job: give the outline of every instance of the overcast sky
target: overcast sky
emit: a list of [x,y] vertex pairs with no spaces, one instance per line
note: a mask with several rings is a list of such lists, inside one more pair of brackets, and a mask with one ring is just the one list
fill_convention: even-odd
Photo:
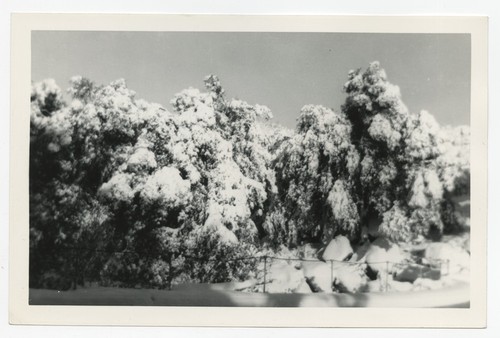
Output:
[[136,91],[138,97],[170,107],[169,102],[175,93],[191,86],[203,89],[203,78],[210,73],[218,75],[229,96],[269,106],[275,117],[275,122],[293,127],[302,106],[306,104],[321,104],[338,111],[345,98],[342,88],[350,69],[366,68],[371,61],[378,60],[386,70],[390,82],[399,85],[405,103],[413,114],[425,109],[432,113],[442,125],[470,124],[470,36],[463,34],[369,34],[347,33],[228,33],[152,32],[89,32],[41,31],[32,33],[32,78],[34,82],[53,77],[62,89],[67,88],[69,77],[80,74],[102,85],[123,77],[130,88]]

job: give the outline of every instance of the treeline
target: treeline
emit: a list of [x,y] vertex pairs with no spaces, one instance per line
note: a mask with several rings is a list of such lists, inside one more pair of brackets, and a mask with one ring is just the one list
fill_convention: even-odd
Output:
[[290,247],[312,242],[325,242],[339,234],[346,235],[353,243],[382,235],[394,241],[409,241],[421,236],[437,238],[444,233],[462,229],[466,220],[457,211],[457,196],[469,193],[469,127],[440,127],[432,115],[424,111],[417,115],[410,114],[402,101],[398,87],[388,82],[385,73],[375,61],[364,71],[351,71],[344,86],[347,97],[339,113],[321,106],[307,105],[302,108],[295,131],[271,123],[273,115],[268,108],[227,97],[217,76],[205,78],[205,93],[189,87],[171,99],[172,110],[138,99],[121,79],[103,87],[81,77],[73,77],[68,91],[72,101],[65,102],[63,94],[52,79],[33,84],[31,96],[30,157],[30,287],[68,288],[84,281],[94,281],[104,285],[154,287],[165,288],[173,282],[188,281],[217,282],[247,278],[255,268],[256,261],[239,259],[284,245]]

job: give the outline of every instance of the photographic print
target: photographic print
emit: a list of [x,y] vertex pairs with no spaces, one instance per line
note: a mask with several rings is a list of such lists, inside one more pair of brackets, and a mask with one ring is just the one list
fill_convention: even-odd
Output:
[[27,306],[97,306],[133,309],[140,306],[176,309],[245,308],[383,308],[471,310],[471,259],[475,254],[470,243],[475,224],[471,215],[471,177],[472,37],[471,32],[240,31],[229,29],[223,31],[195,30],[30,29],[29,194]]

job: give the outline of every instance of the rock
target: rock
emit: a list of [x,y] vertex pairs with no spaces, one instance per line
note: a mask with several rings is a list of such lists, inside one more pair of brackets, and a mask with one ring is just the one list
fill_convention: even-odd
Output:
[[368,278],[364,272],[365,268],[364,264],[351,264],[347,262],[334,262],[332,267],[332,263],[316,262],[303,262],[303,274],[307,279],[307,283],[314,292],[332,292],[333,289],[339,292],[347,292],[352,293],[361,292],[367,289]]
[[394,246],[395,244],[388,239],[384,237],[379,237],[371,243],[372,245],[380,247],[384,249],[388,250]]
[[314,277],[310,278],[306,277],[306,282],[313,293],[319,293],[324,292],[316,283],[314,280]]
[[304,276],[301,270],[296,269],[294,266],[289,264],[285,261],[277,261],[269,266],[268,272],[266,276],[266,291],[270,293],[290,293],[297,289],[304,280]]
[[369,279],[373,281],[374,280],[376,280],[381,277],[380,276],[378,272],[379,271],[376,271],[372,270],[370,266],[368,265],[367,264],[365,272]]
[[439,265],[444,274],[460,274],[464,270],[469,270],[470,257],[467,251],[460,247],[454,246],[448,243],[442,243],[433,243],[429,244],[424,253],[424,262],[430,264]]
[[369,280],[365,272],[365,264],[358,264],[338,263],[334,265],[333,272],[334,280],[333,285],[336,290],[340,292],[356,293],[365,291],[368,287],[367,285]]
[[305,278],[303,280],[297,288],[293,290],[293,293],[311,293],[313,292],[310,287]]
[[364,262],[366,254],[371,244],[368,240],[361,245],[360,245],[355,248],[354,253],[349,260],[351,262]]
[[408,282],[413,283],[416,279],[421,278],[426,278],[434,280],[440,279],[441,275],[441,271],[438,269],[434,269],[430,267],[414,264],[410,265],[402,265],[400,270],[394,273],[394,280],[401,282]]
[[323,262],[319,261],[317,262],[303,262],[302,266],[303,270],[303,274],[306,278],[307,282],[314,293],[315,292],[332,292],[332,277],[330,264]]
[[343,261],[349,258],[353,253],[352,246],[351,248],[350,241],[344,236],[338,236],[332,239],[324,251],[322,257],[324,260],[328,260]]
[[405,258],[405,256],[397,244],[391,242],[384,238],[379,238],[373,242],[368,249],[365,256],[365,260],[368,265],[373,272],[379,273],[392,273],[395,269]]

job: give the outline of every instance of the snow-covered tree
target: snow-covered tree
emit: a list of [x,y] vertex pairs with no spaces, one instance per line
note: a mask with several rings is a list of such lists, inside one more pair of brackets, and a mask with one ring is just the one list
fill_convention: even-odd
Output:
[[469,225],[470,203],[470,128],[467,126],[459,126],[454,128],[448,127],[441,128],[439,135],[439,155],[436,160],[438,174],[443,185],[444,197],[441,207],[441,214],[445,230],[450,231],[455,231]]
[[[168,264],[155,262],[155,266],[167,266],[171,269],[183,269],[173,264],[184,257],[183,266],[196,264],[201,267],[204,258],[216,257],[222,252],[237,255],[257,239],[265,210],[265,201],[274,188],[274,173],[270,167],[269,153],[255,125],[258,118],[268,118],[270,113],[265,107],[253,106],[241,101],[226,99],[217,77],[210,76],[206,78],[207,93],[192,88],[182,91],[171,101],[174,112],[163,111],[162,118],[153,123],[149,122],[142,131],[138,144],[129,156],[126,165],[118,167],[113,177],[101,187],[102,194],[111,193],[110,200],[117,201],[122,196],[133,196],[123,210],[128,216],[131,210],[140,210],[139,215],[133,214],[128,222],[138,224],[138,234],[129,236],[136,240],[143,235],[150,236],[154,232],[153,244],[162,248],[157,250]],[[202,244],[211,248],[212,255],[199,257]],[[115,182],[122,184],[123,188],[115,189]],[[168,244],[180,240],[180,245]],[[220,278],[220,271],[215,274]]]
[[[53,198],[46,199],[45,188],[38,199],[69,212],[69,201],[102,205],[104,216],[99,221],[107,236],[102,238],[100,250],[114,252],[103,266],[101,277],[107,280],[120,280],[127,285],[136,285],[138,279],[155,286],[164,287],[171,282],[173,277],[195,261],[186,262],[201,251],[201,244],[211,248],[214,258],[223,253],[237,256],[250,249],[258,237],[264,233],[262,225],[267,211],[266,201],[276,190],[269,149],[266,136],[259,127],[261,122],[270,118],[272,114],[266,107],[226,98],[217,78],[212,76],[206,78],[207,93],[191,88],[181,92],[172,101],[173,113],[164,108],[135,98],[135,93],[127,88],[122,79],[105,86],[97,86],[82,77],[74,77],[69,92],[74,98],[67,107],[63,104],[60,90],[51,83],[34,85],[32,121],[38,136],[32,142],[41,147],[40,138],[46,139],[42,154],[53,153],[59,156],[39,165],[41,171],[45,165],[54,165],[59,170],[53,174],[54,185]],[[32,233],[46,239],[48,248],[57,240],[53,236],[47,239],[47,231],[40,223],[45,208],[38,211],[36,203],[32,203],[33,212]],[[65,232],[62,224],[52,217],[52,230]],[[71,199],[55,199],[65,191],[72,192]],[[213,278],[230,278],[215,269]],[[68,242],[68,250],[78,250],[73,242]],[[242,269],[256,262],[233,265]],[[241,277],[241,273],[234,271],[229,275]],[[73,219],[72,224],[78,227],[78,221]],[[44,115],[41,110],[51,112]]]
[[352,196],[352,188],[350,184],[350,178],[358,164],[359,157],[350,139],[351,131],[351,125],[343,116],[330,109],[320,106],[304,106],[299,117],[295,135],[283,142],[276,161],[276,167],[284,211],[279,211],[282,215],[285,226],[285,233],[289,243],[293,244],[305,240],[315,240],[328,239],[338,233],[354,233],[358,230],[359,218],[356,206]]
[[352,124],[351,140],[359,154],[359,165],[356,170],[359,174],[354,177],[352,182],[356,195],[360,217],[361,226],[367,226],[371,221],[380,222],[393,218],[383,214],[398,215],[402,213],[394,212],[395,202],[400,200],[405,192],[405,185],[404,162],[402,158],[404,151],[404,142],[407,132],[407,122],[410,115],[402,100],[399,88],[388,81],[386,73],[380,66],[378,62],[373,62],[363,73],[360,69],[350,72],[344,87],[347,97],[342,109],[347,118]]
[[138,99],[123,79],[101,86],[79,76],[73,77],[68,92],[71,99],[66,103],[62,92],[52,79],[33,84],[31,96],[30,163],[30,286],[50,286],[51,278],[59,281],[51,287],[69,287],[88,279],[114,285],[167,287],[175,280],[221,281],[243,278],[254,270],[256,250],[263,243],[294,245],[310,241],[326,241],[341,233],[353,241],[360,240],[369,224],[377,224],[379,235],[396,240],[409,240],[415,236],[450,231],[466,222],[459,212],[462,196],[468,193],[470,184],[469,154],[470,132],[467,127],[441,127],[430,113],[410,114],[402,101],[399,88],[389,82],[383,69],[375,61],[364,71],[351,71],[344,87],[347,97],[340,113],[321,106],[307,105],[302,108],[295,131],[270,123],[272,115],[268,108],[227,97],[218,78],[212,75],[205,79],[205,91],[188,87],[171,100],[172,110]]
[[30,282],[39,286],[48,283],[51,287],[63,288],[74,287],[83,280],[82,271],[87,269],[87,274],[94,277],[99,273],[87,265],[99,259],[94,252],[104,247],[109,230],[107,226],[108,214],[107,208],[98,203],[93,189],[86,182],[94,180],[81,170],[81,163],[90,163],[92,159],[79,152],[81,144],[75,131],[77,114],[75,105],[68,106],[63,102],[62,93],[53,80],[47,80],[33,85],[31,99],[30,182],[30,268]]
[[265,224],[269,233],[276,237],[278,242],[296,243],[304,240],[326,240],[339,233],[345,234],[352,240],[361,240],[370,224],[378,224],[379,234],[397,240],[408,240],[418,235],[440,234],[444,229],[443,208],[452,209],[449,202],[450,190],[464,186],[463,181],[468,182],[468,156],[466,130],[460,127],[454,134],[445,128],[441,128],[432,115],[425,111],[417,115],[410,114],[402,100],[399,88],[388,81],[386,73],[375,61],[364,71],[351,71],[344,87],[347,97],[340,113],[318,106],[304,106],[298,121],[295,133],[281,139],[275,146],[275,166],[280,203],[273,205]]
[[365,225],[374,221],[380,223],[380,233],[396,240],[408,240],[419,234],[443,233],[443,206],[447,206],[448,196],[445,192],[454,189],[454,181],[467,180],[468,158],[465,133],[461,134],[455,141],[446,128],[441,128],[433,116],[424,110],[418,115],[410,114],[402,100],[399,88],[388,81],[385,72],[377,62],[373,62],[364,73],[359,70],[350,72],[348,82],[343,86],[348,96],[342,110],[353,125],[352,140],[360,155],[359,177],[355,177],[354,182],[356,187],[361,223]]

